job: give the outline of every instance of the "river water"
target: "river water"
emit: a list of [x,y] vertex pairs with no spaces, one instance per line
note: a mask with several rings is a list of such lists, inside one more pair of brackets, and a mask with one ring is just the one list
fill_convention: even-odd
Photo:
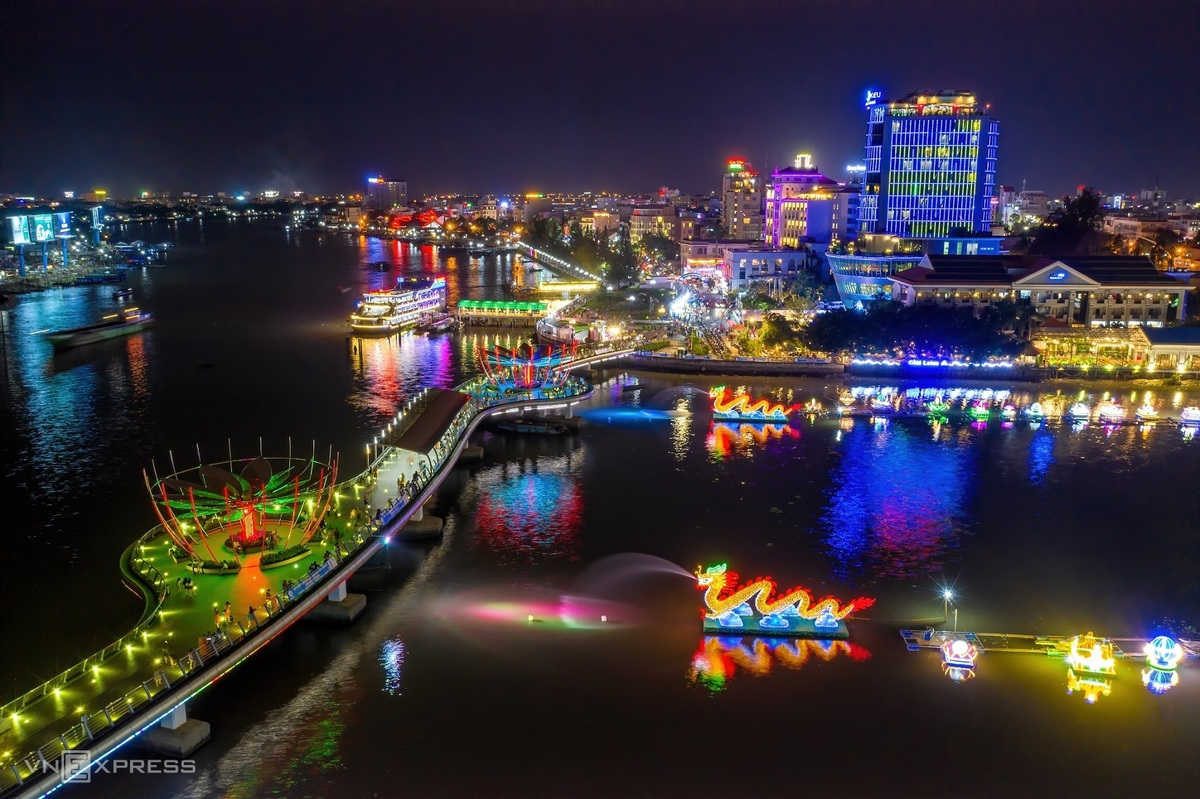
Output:
[[[578,436],[534,438],[482,432],[485,459],[447,481],[436,500],[446,536],[434,547],[392,546],[387,566],[364,571],[352,585],[368,597],[368,613],[346,630],[301,624],[195,699],[190,712],[212,724],[214,740],[197,753],[194,777],[98,775],[79,796],[164,795],[187,796],[678,795],[703,791],[723,795],[1040,795],[1082,790],[1100,796],[1187,789],[1200,774],[1189,744],[1200,731],[1200,671],[1185,663],[1177,686],[1160,696],[1142,687],[1140,659],[1120,662],[1109,693],[1092,704],[1068,688],[1066,666],[1043,655],[987,653],[970,680],[948,680],[936,652],[907,653],[896,627],[943,616],[942,587],[953,586],[960,630],[1144,637],[1200,616],[1200,546],[1195,535],[1200,445],[1166,423],[1152,428],[909,421],[823,420],[776,427],[713,424],[706,405],[714,380],[643,374],[639,391],[622,391],[604,371]],[[120,585],[117,562],[126,544],[155,520],[140,470],[257,451],[332,447],[355,469],[364,443],[404,398],[427,385],[450,386],[473,372],[472,335],[348,342],[344,321],[356,294],[398,274],[445,273],[452,298],[500,298],[507,259],[439,258],[431,249],[223,222],[129,230],[123,237],[176,241],[168,266],[131,272],[136,302],[160,316],[158,326],[144,334],[55,357],[35,331],[90,322],[117,307],[110,286],[76,288],[21,298],[3,312],[3,529],[4,697],[20,692],[120,635],[137,620],[142,603]],[[822,595],[876,597],[869,620],[851,624],[851,646],[776,645],[700,635],[694,569],[725,562],[745,580],[764,574]],[[836,398],[842,383],[794,379],[736,379],[752,393],[792,402]],[[1078,400],[1079,385],[1026,386],[998,383],[939,387],[1005,392],[1017,403]],[[1128,408],[1145,401],[1145,386],[1084,388],[1092,406],[1109,390]],[[1156,388],[1151,397],[1168,414],[1198,399],[1190,393]],[[937,385],[873,382],[902,391]],[[380,259],[396,265],[389,274],[366,268]]]

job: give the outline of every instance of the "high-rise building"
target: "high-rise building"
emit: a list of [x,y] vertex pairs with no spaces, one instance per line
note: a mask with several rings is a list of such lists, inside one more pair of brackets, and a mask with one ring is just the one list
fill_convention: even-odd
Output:
[[866,172],[860,208],[862,232],[907,237],[938,237],[989,232],[992,224],[992,200],[995,190],[998,123],[969,91],[943,90],[934,92],[915,92],[899,100],[881,100],[881,92],[867,92]]
[[726,232],[725,238],[761,241],[763,236],[763,193],[759,176],[744,159],[730,159],[727,163],[727,170],[723,178],[722,195],[722,222]]
[[822,250],[835,241],[846,242],[857,237],[859,186],[843,185],[819,172],[808,154],[799,154],[792,167],[774,170],[766,187],[764,240],[770,247],[795,249],[804,244],[811,244]]
[[377,176],[368,178],[367,194],[365,200],[368,207],[379,209],[387,209],[407,206],[408,198],[408,189],[406,180],[387,178]]

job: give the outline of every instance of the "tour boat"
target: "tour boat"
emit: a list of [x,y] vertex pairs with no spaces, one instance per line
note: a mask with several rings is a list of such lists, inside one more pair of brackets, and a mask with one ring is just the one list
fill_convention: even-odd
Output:
[[1125,410],[1120,406],[1110,401],[1107,401],[1100,404],[1097,410],[1097,417],[1099,421],[1109,423],[1118,423],[1124,419],[1125,415]]
[[882,398],[875,398],[871,400],[871,410],[873,414],[889,414],[893,412],[894,408],[889,400]]
[[151,315],[136,308],[129,308],[122,314],[112,314],[105,317],[100,323],[76,328],[49,332],[45,335],[56,351],[67,349],[135,333],[144,329],[152,323]]
[[1200,425],[1200,407],[1194,406],[1188,406],[1182,410],[1181,414],[1180,423],[1186,425]]
[[1031,421],[1041,421],[1047,416],[1040,402],[1035,402],[1028,406],[1024,411]]
[[1004,421],[1015,421],[1017,414],[1017,409],[1011,404],[1005,404],[1001,411],[1001,416]]
[[395,289],[369,292],[365,293],[356,310],[349,318],[350,328],[358,334],[390,334],[415,325],[423,316],[444,310],[446,301],[446,284],[444,278],[436,278],[431,281],[427,279],[413,279],[399,282]]
[[418,331],[429,333],[442,333],[457,329],[459,321],[449,314],[443,313],[429,316],[422,319],[417,326]]
[[1146,401],[1143,405],[1139,407],[1136,413],[1136,416],[1139,421],[1157,421],[1160,416],[1152,404]]
[[969,411],[970,417],[975,420],[987,420],[990,416],[991,412],[989,403],[983,400],[980,400],[970,406]]
[[1087,404],[1081,402],[1073,404],[1065,414],[1068,419],[1078,421],[1087,421],[1091,415],[1090,409]]

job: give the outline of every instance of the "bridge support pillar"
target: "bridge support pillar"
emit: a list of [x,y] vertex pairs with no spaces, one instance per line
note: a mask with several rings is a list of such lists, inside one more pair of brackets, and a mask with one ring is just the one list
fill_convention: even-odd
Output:
[[569,403],[564,414],[565,418],[573,418],[573,405]]
[[365,595],[349,593],[347,589],[347,580],[343,580],[334,587],[327,597],[326,601],[320,603],[310,610],[306,618],[320,621],[347,624],[354,621],[365,610],[366,602]]
[[159,725],[143,733],[138,739],[138,745],[155,753],[180,757],[188,757],[211,738],[211,729],[208,723],[197,719],[189,718],[184,704],[180,704],[164,717]]

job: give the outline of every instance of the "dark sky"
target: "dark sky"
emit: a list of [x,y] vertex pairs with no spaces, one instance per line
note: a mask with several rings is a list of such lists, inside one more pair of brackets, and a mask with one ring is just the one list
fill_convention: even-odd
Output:
[[1114,193],[1149,188],[1157,178],[1170,195],[1200,197],[1200,0],[1006,0],[857,0],[745,0],[375,1],[43,0],[4,4],[0,53],[0,190],[47,194],[101,187],[111,192],[294,189],[322,192],[360,188],[369,172],[409,179],[411,193],[579,190],[651,191],[663,184],[697,193],[717,188],[725,158],[744,155],[759,169],[788,164],[797,151],[811,152],[822,169],[840,180],[846,163],[861,160],[865,118],[861,99],[869,86],[895,97],[920,88],[972,89],[1000,120],[999,180],[1059,194],[1086,183]]

